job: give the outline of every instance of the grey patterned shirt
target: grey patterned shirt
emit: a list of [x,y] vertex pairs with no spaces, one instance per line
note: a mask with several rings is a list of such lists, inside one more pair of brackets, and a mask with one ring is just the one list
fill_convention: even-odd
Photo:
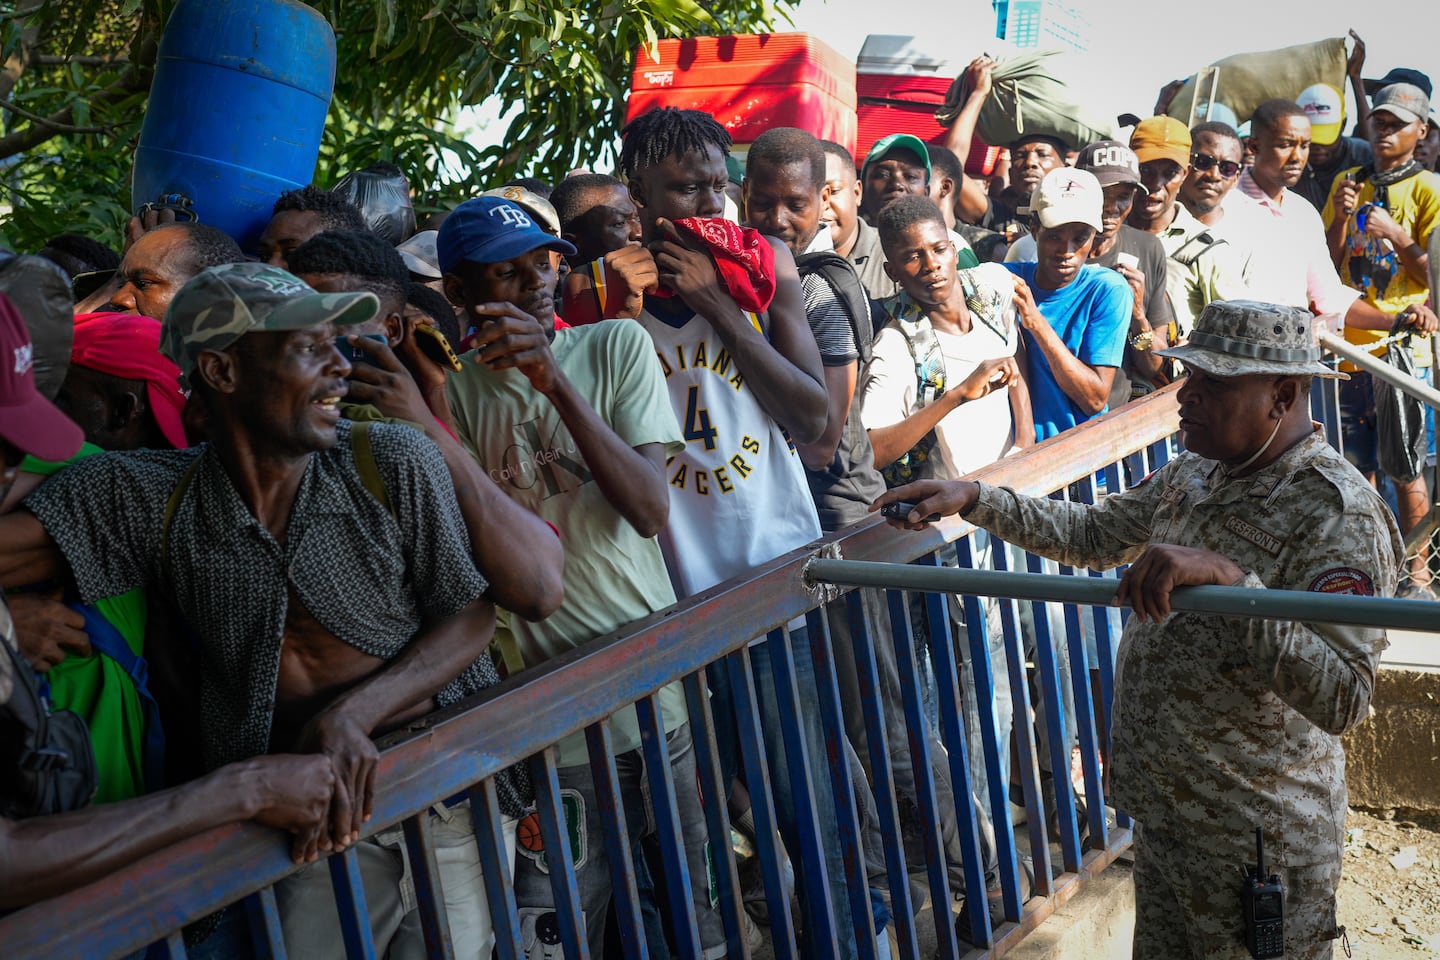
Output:
[[[413,428],[376,423],[370,427],[371,449],[395,515],[368,493],[355,467],[348,420],[339,421],[336,446],[311,457],[293,504],[284,544],[279,544],[248,510],[212,448],[103,454],[83,459],[46,481],[22,505],[37,517],[67,559],[86,603],[152,585],[169,594],[200,645],[202,738],[206,769],[267,752],[290,589],[325,630],[361,652],[387,660],[397,657],[424,626],[450,617],[481,596],[488,585],[472,562],[465,528],[441,452]],[[485,653],[434,695],[438,706],[445,706],[499,682],[493,663]],[[167,503],[185,471],[198,458],[200,462],[170,522],[162,565],[161,542]],[[509,772],[496,779],[503,805],[511,816],[522,812],[522,789]]]

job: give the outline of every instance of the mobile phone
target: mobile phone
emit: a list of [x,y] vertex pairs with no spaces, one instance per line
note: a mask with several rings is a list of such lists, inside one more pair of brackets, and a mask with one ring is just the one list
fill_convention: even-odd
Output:
[[[364,352],[356,350],[348,340],[346,335],[336,336],[335,342],[337,349],[351,364],[362,363],[373,364],[373,360]],[[385,335],[375,334],[362,334],[363,337],[383,343],[387,342]]]
[[[904,501],[897,501],[884,505],[881,509],[882,516],[895,519],[906,520],[911,512],[915,510],[918,505],[912,502]],[[925,518],[921,522],[933,523],[941,519],[941,514],[935,513]]]
[[425,356],[437,365],[460,373],[463,369],[455,352],[445,335],[429,323],[418,323],[415,327],[415,341]]
[[1132,269],[1139,269],[1139,259],[1135,255],[1124,252],[1117,253],[1117,264]]

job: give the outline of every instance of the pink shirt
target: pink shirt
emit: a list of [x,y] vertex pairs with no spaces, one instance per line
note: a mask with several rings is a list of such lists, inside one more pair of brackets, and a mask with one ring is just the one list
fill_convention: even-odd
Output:
[[1263,285],[1264,297],[1283,304],[1310,308],[1322,315],[1334,315],[1337,319],[1330,324],[1338,331],[1342,318],[1359,295],[1358,291],[1344,285],[1336,271],[1327,246],[1323,221],[1315,208],[1302,197],[1290,190],[1284,190],[1278,200],[1272,199],[1253,179],[1250,168],[1246,167],[1240,176],[1237,188],[1271,216],[1274,229],[1275,248],[1267,253],[1268,274]]

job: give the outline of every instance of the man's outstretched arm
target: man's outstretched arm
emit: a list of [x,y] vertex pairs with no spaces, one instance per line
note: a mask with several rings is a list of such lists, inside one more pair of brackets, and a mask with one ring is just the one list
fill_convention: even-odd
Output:
[[324,821],[334,781],[329,762],[321,756],[271,755],[231,764],[188,784],[132,800],[95,806],[76,811],[19,821],[0,819],[0,910],[13,909],[63,893],[100,878],[162,848],[219,825],[249,819],[296,833]]
[[431,698],[486,651],[496,625],[494,607],[486,600],[476,599],[452,616],[425,627],[398,656],[330,702],[308,722],[293,748],[296,753],[316,753],[328,756],[334,769],[335,781],[328,828],[324,822],[296,836],[296,860],[309,859],[328,842],[338,849],[356,841],[373,808],[375,770],[379,755],[372,738],[387,720]]

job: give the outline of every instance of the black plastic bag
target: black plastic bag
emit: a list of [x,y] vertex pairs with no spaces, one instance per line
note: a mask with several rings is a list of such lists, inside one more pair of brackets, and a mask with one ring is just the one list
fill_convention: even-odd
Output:
[[38,256],[15,254],[0,250],[0,293],[7,295],[20,312],[34,345],[34,370],[36,387],[45,398],[53,400],[58,393],[68,371],[74,327],[73,314],[74,302],[70,282],[61,268],[49,260]]
[[331,192],[345,198],[359,208],[370,230],[394,247],[416,233],[416,219],[411,202],[409,184],[402,171],[392,163],[382,162],[344,176],[331,188]]
[[2,669],[10,675],[11,687],[8,701],[0,705],[0,795],[0,816],[17,819],[67,812],[87,806],[95,795],[97,780],[95,761],[86,725],[78,715],[68,710],[51,710],[32,669],[11,644],[15,635],[8,610],[0,603],[0,657],[6,661]]
[[[1376,376],[1373,381],[1377,436],[1378,464],[1381,471],[1396,482],[1409,482],[1420,476],[1426,460],[1425,404]],[[1413,377],[1416,369],[1412,344],[1414,333],[1405,333],[1386,347],[1386,362],[1400,372]],[[1397,323],[1391,336],[1402,332],[1401,325]]]

